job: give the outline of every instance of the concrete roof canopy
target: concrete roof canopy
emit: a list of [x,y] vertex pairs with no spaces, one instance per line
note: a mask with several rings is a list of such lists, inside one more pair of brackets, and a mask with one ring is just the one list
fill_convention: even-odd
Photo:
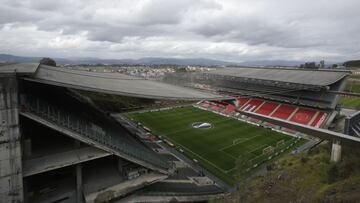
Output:
[[130,76],[118,73],[108,73],[90,72],[57,67],[53,67],[44,65],[40,65],[32,77],[26,78],[29,80],[53,85],[98,92],[120,95],[136,97],[156,99],[197,100],[206,100],[225,99],[225,97],[219,95],[188,88],[177,86],[155,81]]
[[34,74],[39,66],[39,63],[25,63],[17,64],[19,63],[16,63],[12,64],[8,64],[1,66],[0,67],[0,73],[14,73],[14,72],[22,74]]
[[327,86],[332,84],[340,80],[350,73],[346,71],[317,70],[310,70],[283,68],[259,68],[239,67],[237,68],[220,68],[213,70],[209,71],[208,74],[228,76],[245,78],[249,78],[261,80],[268,80],[287,83],[292,83],[308,85],[323,86]]

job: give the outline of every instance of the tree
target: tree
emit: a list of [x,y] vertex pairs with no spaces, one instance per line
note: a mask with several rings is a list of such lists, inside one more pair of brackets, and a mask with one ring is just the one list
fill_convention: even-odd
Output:
[[314,62],[307,62],[305,63],[300,65],[300,68],[307,69],[317,69],[320,67]]
[[51,66],[52,66],[56,67],[56,63],[55,60],[54,60],[51,58],[43,58],[40,60],[40,64]]

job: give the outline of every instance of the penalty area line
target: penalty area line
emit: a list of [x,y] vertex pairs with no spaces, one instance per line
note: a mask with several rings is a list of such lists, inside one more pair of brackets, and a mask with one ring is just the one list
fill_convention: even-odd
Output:
[[202,160],[206,162],[217,169],[224,173],[226,173],[227,170],[225,170],[221,168],[219,168],[219,167],[208,160],[199,155],[186,147],[174,141],[170,138],[166,137],[168,139],[172,142],[179,146],[180,146],[189,152],[196,156]]

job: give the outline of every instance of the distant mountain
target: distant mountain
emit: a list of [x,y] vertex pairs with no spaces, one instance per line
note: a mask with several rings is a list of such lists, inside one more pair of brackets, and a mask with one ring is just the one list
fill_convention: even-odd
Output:
[[[92,65],[101,64],[108,65],[117,64],[140,65],[162,65],[166,64],[171,65],[192,65],[215,66],[233,66],[231,65],[240,66],[248,66],[255,67],[262,66],[266,67],[277,66],[297,66],[304,63],[304,61],[277,60],[262,60],[239,62],[230,62],[218,60],[209,59],[205,58],[171,58],[149,57],[137,59],[103,59],[88,57],[73,57],[71,58],[53,58],[59,64],[68,64],[72,65],[79,64],[87,64]],[[5,54],[0,54],[0,63],[5,63],[38,62],[43,57],[27,57],[17,56]]]
[[[17,56],[6,54],[0,54],[0,63],[36,63],[40,61],[43,57],[31,57]],[[72,62],[72,60],[70,60],[62,58],[58,58],[56,59],[55,59],[58,64],[67,64],[68,62]]]
[[11,55],[5,54],[0,54],[0,63],[14,63],[29,62],[33,62],[37,61],[37,62],[42,58],[38,57],[24,57]]
[[241,62],[240,65],[246,66],[257,67],[262,66],[266,67],[281,66],[298,66],[306,62],[304,61],[299,61],[281,60],[257,60],[255,61],[249,61]]
[[360,67],[360,60],[349,60],[351,61],[347,61],[343,63],[344,66],[349,67]]
[[[118,64],[141,65],[161,65],[165,64],[174,65],[197,65],[212,66],[231,65],[238,64],[236,63],[210,59],[202,58],[154,58],[156,57],[151,58],[129,59],[109,59],[87,58],[53,58],[59,64],[90,64],[88,65],[97,64],[102,64],[107,65]],[[17,56],[5,54],[0,54],[0,63],[10,63],[33,62],[38,62],[43,57],[27,57]]]

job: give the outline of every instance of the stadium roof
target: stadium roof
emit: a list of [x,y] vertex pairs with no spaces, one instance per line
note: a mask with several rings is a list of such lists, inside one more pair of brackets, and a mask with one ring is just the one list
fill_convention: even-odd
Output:
[[[40,65],[36,68],[32,68],[27,71],[26,74],[33,73],[31,76],[25,79],[47,84],[91,91],[120,95],[136,97],[156,99],[195,100],[204,100],[225,99],[225,97],[218,95],[197,90],[168,84],[160,82],[139,78],[117,73],[108,73],[90,72],[58,67],[53,67],[44,65]],[[13,65],[12,70],[17,70],[24,69],[23,64]],[[11,70],[11,68],[7,68],[7,70]]]
[[237,68],[220,68],[212,70],[207,74],[218,75],[235,77],[244,78],[249,78],[259,80],[278,81],[276,82],[292,83],[306,85],[323,86],[327,86],[332,84],[340,80],[346,76],[349,73],[345,71],[312,70],[288,69],[282,68],[256,68],[241,67]]
[[18,64],[14,63],[16,64],[9,64],[1,66],[0,67],[0,73],[13,73],[15,72],[21,74],[34,74],[37,69],[39,65],[38,63],[24,63]]

